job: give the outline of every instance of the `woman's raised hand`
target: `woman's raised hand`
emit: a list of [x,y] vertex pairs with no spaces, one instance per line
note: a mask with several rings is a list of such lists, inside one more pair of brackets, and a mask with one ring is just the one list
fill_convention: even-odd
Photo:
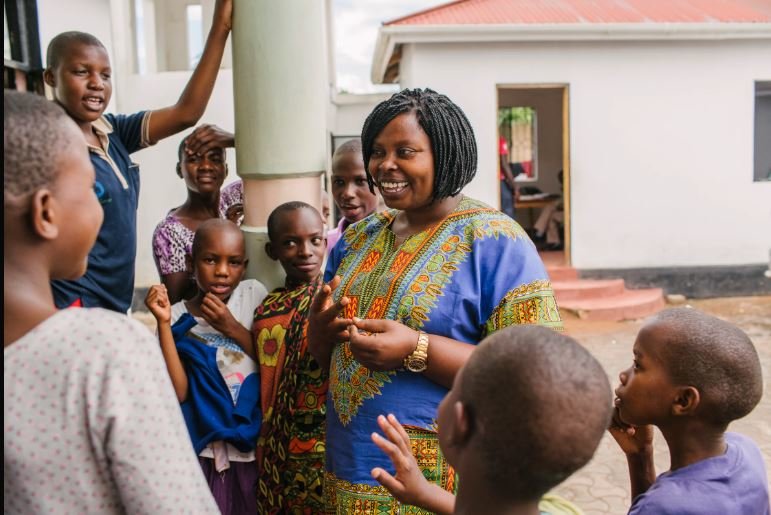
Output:
[[337,302],[333,302],[332,294],[342,280],[338,275],[333,280],[322,286],[315,296],[310,307],[308,330],[308,350],[322,367],[328,368],[332,348],[336,343],[348,340],[350,336],[348,328],[352,323],[351,319],[338,317],[350,300],[344,296]]
[[365,320],[354,318],[349,330],[350,334],[350,348],[353,355],[358,361],[369,369],[381,371],[398,369],[402,367],[405,358],[416,349],[419,332],[397,321],[381,319],[371,319]]

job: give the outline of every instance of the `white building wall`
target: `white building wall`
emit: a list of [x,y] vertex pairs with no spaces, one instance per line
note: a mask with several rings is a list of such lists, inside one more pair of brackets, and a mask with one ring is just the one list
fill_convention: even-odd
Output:
[[449,96],[464,109],[476,131],[480,153],[478,174],[465,193],[495,206],[499,205],[496,134],[497,84],[566,83],[570,87],[572,265],[587,269],[748,264],[766,262],[771,244],[771,182],[753,182],[753,151],[754,81],[771,78],[771,46],[768,41],[612,42],[523,43],[406,45],[402,65],[402,87],[431,87]]
[[342,136],[360,136],[364,121],[377,104],[389,98],[391,94],[338,94],[333,97],[334,112],[334,116],[330,125],[330,130],[333,135]]

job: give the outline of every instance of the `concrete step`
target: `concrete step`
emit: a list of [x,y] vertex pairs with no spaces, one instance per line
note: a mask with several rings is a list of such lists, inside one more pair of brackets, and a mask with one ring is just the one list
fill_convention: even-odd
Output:
[[598,280],[576,280],[553,280],[552,285],[558,303],[574,300],[585,300],[609,297],[622,294],[625,290],[624,279]]
[[572,267],[568,266],[560,265],[553,265],[551,266],[547,265],[547,272],[549,276],[552,283],[559,281],[569,281],[578,279],[578,273],[576,269]]
[[580,319],[614,321],[644,318],[657,312],[665,307],[663,292],[659,287],[650,289],[632,290],[625,290],[621,293],[597,298],[558,301],[559,309],[575,313]]

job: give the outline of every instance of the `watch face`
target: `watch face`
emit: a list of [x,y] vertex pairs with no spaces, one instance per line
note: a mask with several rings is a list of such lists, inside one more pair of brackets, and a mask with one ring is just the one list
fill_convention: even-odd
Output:
[[426,361],[420,360],[409,360],[407,364],[407,369],[412,372],[423,372],[427,367]]

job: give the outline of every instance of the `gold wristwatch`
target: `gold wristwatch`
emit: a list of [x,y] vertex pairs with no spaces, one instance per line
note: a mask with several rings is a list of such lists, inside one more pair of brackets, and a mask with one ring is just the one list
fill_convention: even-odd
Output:
[[404,362],[404,368],[412,372],[419,373],[424,372],[427,368],[427,364],[429,340],[428,336],[424,331],[419,331],[418,339],[416,348],[412,353],[405,357]]

